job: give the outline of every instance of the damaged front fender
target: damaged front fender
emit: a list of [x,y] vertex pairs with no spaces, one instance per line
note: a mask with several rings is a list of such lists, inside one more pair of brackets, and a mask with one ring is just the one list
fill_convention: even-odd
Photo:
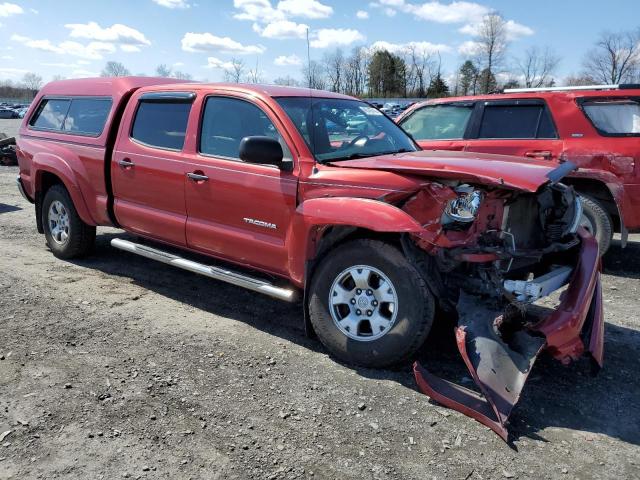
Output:
[[507,442],[508,436],[508,418],[519,399],[526,380],[539,353],[545,350],[565,364],[580,357],[584,353],[589,353],[596,366],[602,366],[603,354],[603,317],[600,281],[600,265],[597,242],[583,230],[579,230],[581,245],[578,264],[574,271],[568,287],[561,297],[560,305],[549,315],[527,321],[522,329],[513,332],[503,328],[503,319],[501,315],[491,322],[476,309],[472,314],[461,318],[455,332],[459,351],[480,392],[474,391],[435,376],[417,362],[414,365],[414,374],[420,390],[441,404],[470,416],[490,428]]

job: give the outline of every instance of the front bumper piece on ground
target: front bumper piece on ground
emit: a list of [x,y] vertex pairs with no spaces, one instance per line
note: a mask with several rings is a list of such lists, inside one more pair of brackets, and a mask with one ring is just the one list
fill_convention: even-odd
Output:
[[418,362],[414,363],[414,373],[419,389],[438,403],[464,413],[490,428],[508,442],[507,420],[519,398],[524,384],[539,353],[544,350],[566,365],[586,353],[590,355],[596,368],[601,368],[603,361],[603,347],[604,325],[600,279],[600,264],[597,241],[582,229],[578,231],[581,241],[580,255],[567,289],[561,297],[560,305],[550,314],[528,324],[527,329],[514,332],[506,342],[490,322],[482,321],[461,323],[455,328],[457,346],[470,373],[481,393],[466,388],[433,375]]

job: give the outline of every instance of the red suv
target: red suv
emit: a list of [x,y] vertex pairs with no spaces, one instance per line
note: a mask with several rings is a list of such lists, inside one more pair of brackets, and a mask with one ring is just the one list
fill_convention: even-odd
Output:
[[416,104],[396,120],[425,149],[450,150],[504,154],[561,162],[569,160],[580,168],[562,181],[575,187],[582,197],[584,210],[582,225],[597,237],[602,254],[608,249],[614,232],[622,233],[622,247],[626,244],[628,230],[640,230],[640,174],[636,165],[640,157],[640,85],[609,85],[586,87],[558,87],[543,89],[507,89],[504,94],[436,99]]

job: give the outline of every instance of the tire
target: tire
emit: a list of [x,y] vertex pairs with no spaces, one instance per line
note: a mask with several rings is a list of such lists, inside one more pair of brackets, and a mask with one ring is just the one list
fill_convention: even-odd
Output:
[[46,193],[43,201],[42,210],[44,232],[47,244],[56,258],[67,259],[85,256],[92,250],[95,242],[96,228],[88,225],[81,220],[70,196],[66,189],[61,185],[53,185]]
[[583,216],[580,224],[588,230],[597,239],[599,246],[599,252],[600,256],[604,255],[610,247],[613,235],[613,227],[611,218],[599,202],[588,196],[580,195],[580,199],[583,207]]
[[[319,339],[336,358],[349,364],[370,368],[382,368],[404,363],[412,357],[425,341],[433,323],[435,301],[424,280],[418,271],[398,249],[381,241],[363,239],[348,242],[328,254],[321,262],[314,274],[310,284],[309,303],[310,320]],[[368,271],[368,289],[363,288],[358,296],[358,285],[362,286]],[[357,286],[350,271],[357,277],[361,277]],[[392,285],[388,289],[383,276]]]

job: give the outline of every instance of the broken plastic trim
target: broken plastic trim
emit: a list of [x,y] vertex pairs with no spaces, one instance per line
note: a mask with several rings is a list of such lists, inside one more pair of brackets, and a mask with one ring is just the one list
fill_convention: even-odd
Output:
[[578,232],[582,242],[578,263],[574,269],[571,281],[558,308],[526,329],[514,332],[507,341],[503,338],[497,326],[502,322],[499,316],[493,323],[480,315],[472,315],[465,325],[463,320],[455,330],[458,349],[481,394],[433,375],[418,363],[414,363],[414,373],[419,389],[434,400],[475,419],[497,433],[504,441],[508,441],[508,418],[519,398],[525,382],[537,357],[542,350],[548,350],[553,357],[565,364],[588,352],[598,367],[602,367],[603,349],[603,317],[597,242],[582,229]]
[[547,174],[547,178],[553,183],[557,183],[568,174],[573,171],[577,169],[577,165],[569,161],[561,163],[558,167],[551,171]]

